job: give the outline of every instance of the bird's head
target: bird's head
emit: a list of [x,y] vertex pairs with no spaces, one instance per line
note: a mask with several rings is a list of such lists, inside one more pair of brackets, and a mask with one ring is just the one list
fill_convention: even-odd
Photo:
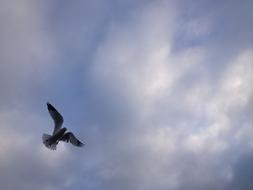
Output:
[[65,132],[67,131],[67,128],[63,127],[61,130]]

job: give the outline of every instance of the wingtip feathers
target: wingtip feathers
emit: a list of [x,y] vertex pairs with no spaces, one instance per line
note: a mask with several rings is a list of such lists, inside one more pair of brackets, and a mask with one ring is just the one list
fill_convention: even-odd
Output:
[[57,111],[49,102],[46,103],[47,105],[48,110]]

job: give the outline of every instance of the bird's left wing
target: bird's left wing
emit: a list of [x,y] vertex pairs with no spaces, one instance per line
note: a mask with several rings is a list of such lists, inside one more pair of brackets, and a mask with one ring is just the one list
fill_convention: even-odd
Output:
[[65,133],[61,140],[68,142],[69,142],[74,145],[78,147],[81,147],[85,144],[83,143],[76,138],[73,133],[69,132],[68,132],[66,133]]
[[47,103],[47,107],[49,112],[51,116],[54,121],[55,126],[54,129],[53,134],[55,134],[57,130],[58,131],[60,129],[64,121],[62,116],[48,101]]

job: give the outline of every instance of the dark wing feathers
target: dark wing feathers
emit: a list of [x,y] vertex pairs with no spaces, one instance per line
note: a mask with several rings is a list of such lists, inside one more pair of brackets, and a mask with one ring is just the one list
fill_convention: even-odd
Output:
[[55,127],[53,133],[54,135],[57,130],[58,132],[58,129],[60,129],[64,121],[62,116],[48,101],[47,106],[48,110],[51,116],[54,121]]
[[80,147],[84,145],[83,143],[76,138],[72,132],[69,132],[65,133],[63,137],[61,139],[62,141],[69,142],[74,145]]
[[[54,130],[53,135],[60,129],[64,121],[62,116],[48,101],[47,103],[47,107],[49,112],[51,116],[54,121],[55,126]],[[59,140],[66,141],[64,142],[69,142],[74,145],[78,147],[80,147],[84,145],[84,143],[83,143],[76,138],[73,133],[69,132],[65,133]]]

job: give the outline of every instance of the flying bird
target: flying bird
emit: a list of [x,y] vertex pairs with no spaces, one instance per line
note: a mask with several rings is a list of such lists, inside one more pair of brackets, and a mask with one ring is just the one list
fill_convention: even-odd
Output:
[[76,138],[72,132],[67,132],[67,129],[64,127],[62,127],[64,120],[61,114],[48,102],[47,101],[47,106],[49,113],[51,116],[54,122],[54,127],[53,134],[51,135],[47,134],[43,134],[42,136],[43,144],[48,148],[52,150],[56,150],[57,145],[60,141],[69,142],[75,146],[80,147],[82,147],[84,144]]

